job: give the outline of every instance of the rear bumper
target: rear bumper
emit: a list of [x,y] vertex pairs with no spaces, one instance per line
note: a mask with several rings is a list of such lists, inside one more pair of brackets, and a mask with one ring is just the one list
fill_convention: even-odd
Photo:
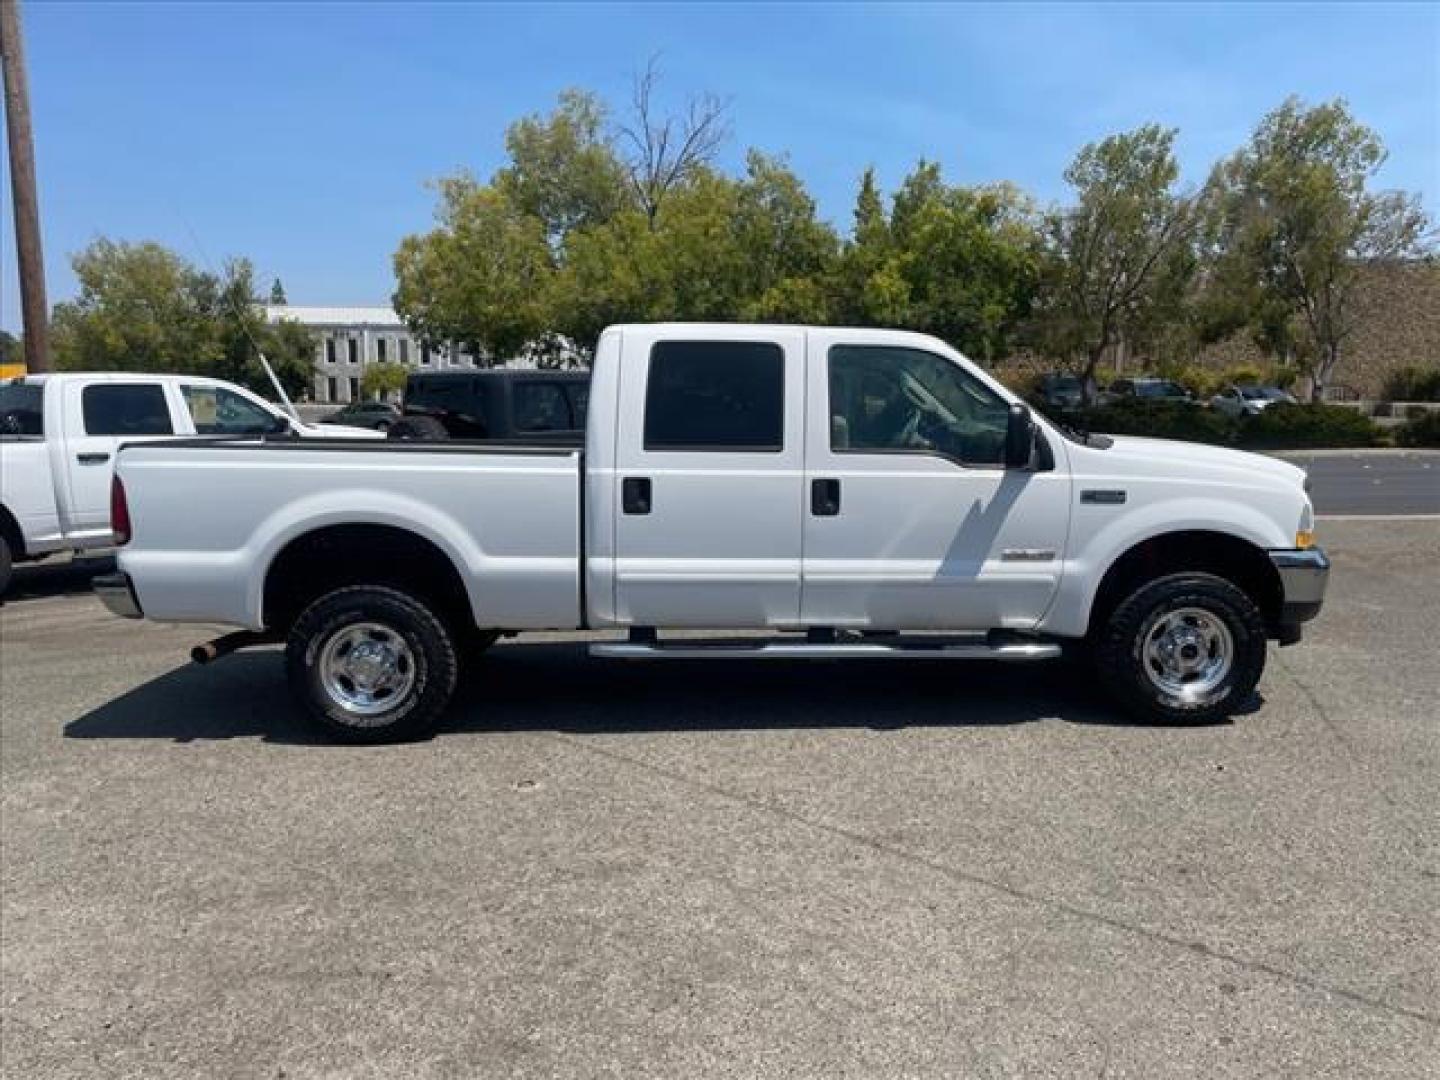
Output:
[[1319,613],[1323,604],[1331,563],[1320,548],[1273,550],[1268,553],[1278,573],[1282,588],[1281,605],[1277,621],[1276,634],[1282,644],[1294,643],[1300,639],[1302,624],[1315,618]]
[[120,572],[96,576],[92,582],[93,590],[109,611],[118,616],[131,619],[141,619],[143,614],[128,574]]

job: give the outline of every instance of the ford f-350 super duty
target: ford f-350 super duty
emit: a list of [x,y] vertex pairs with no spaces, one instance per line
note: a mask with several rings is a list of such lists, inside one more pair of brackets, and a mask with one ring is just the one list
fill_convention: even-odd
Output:
[[334,734],[361,742],[416,736],[434,727],[452,695],[460,660],[505,634],[536,629],[629,628],[629,638],[593,643],[591,653],[614,658],[1053,659],[1068,645],[1090,656],[1100,680],[1121,706],[1150,719],[1191,722],[1229,714],[1248,700],[1264,668],[1268,638],[1289,645],[1320,609],[1330,564],[1315,542],[1303,470],[1271,458],[1180,442],[1077,434],[1031,413],[1011,392],[940,340],[909,332],[788,326],[661,324],[609,327],[596,345],[584,446],[244,439],[126,445],[118,455],[111,524],[121,544],[118,572],[96,580],[97,592],[118,615],[242,628],[195,651],[203,659],[249,643],[284,640],[289,678],[301,703]]

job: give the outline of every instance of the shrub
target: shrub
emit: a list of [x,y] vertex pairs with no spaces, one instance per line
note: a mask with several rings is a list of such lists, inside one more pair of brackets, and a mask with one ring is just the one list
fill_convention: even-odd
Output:
[[994,370],[992,374],[1004,385],[1018,396],[1027,399],[1033,398],[1037,394],[1041,373],[1033,370],[1025,370],[1013,367]]
[[1123,399],[1112,404],[1081,411],[1077,414],[1078,421],[1090,430],[1107,433],[1145,436],[1224,445],[1235,442],[1237,426],[1234,420],[1215,412],[1188,403]]
[[1315,403],[1290,405],[1282,404],[1273,405],[1254,417],[1245,417],[1239,428],[1240,444],[1250,448],[1274,449],[1278,448],[1365,447],[1378,445],[1381,441],[1379,429],[1366,417],[1356,410],[1332,404]]
[[1380,431],[1371,421],[1353,409],[1325,404],[1275,405],[1256,416],[1237,420],[1211,410],[1176,402],[1150,402],[1127,399],[1106,406],[1080,411],[1074,419],[1089,430],[1112,434],[1144,436],[1221,445],[1236,445],[1250,449],[1298,449],[1328,447],[1366,447],[1380,444]]
[[1395,440],[1398,445],[1408,447],[1440,447],[1440,411],[1431,411],[1427,415],[1410,421],[1398,428],[1395,433]]
[[1388,401],[1417,402],[1440,402],[1440,367],[1429,367],[1418,365],[1408,365],[1394,370],[1387,376],[1382,389],[1382,397]]

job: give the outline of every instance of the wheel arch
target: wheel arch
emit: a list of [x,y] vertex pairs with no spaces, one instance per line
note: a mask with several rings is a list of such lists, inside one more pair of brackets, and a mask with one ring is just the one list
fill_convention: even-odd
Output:
[[1232,582],[1254,600],[1269,628],[1278,624],[1283,595],[1279,574],[1265,550],[1252,541],[1220,530],[1188,529],[1156,534],[1132,545],[1111,561],[1091,599],[1086,620],[1087,636],[1103,625],[1119,604],[1140,585],[1168,574],[1189,571],[1210,573]]
[[304,608],[326,593],[345,586],[376,585],[394,588],[427,601],[456,633],[473,628],[474,617],[465,579],[452,556],[439,543],[415,530],[393,524],[369,522],[341,522],[319,526],[288,539],[269,562],[263,578],[259,617],[268,631],[285,633]]

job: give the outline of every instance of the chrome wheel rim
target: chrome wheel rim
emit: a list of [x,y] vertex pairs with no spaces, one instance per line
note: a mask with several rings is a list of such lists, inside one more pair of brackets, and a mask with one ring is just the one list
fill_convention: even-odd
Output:
[[1166,695],[1187,703],[1199,703],[1215,698],[1231,672],[1235,654],[1233,638],[1224,620],[1214,613],[1201,608],[1185,607],[1156,615],[1144,631],[1141,653],[1142,665],[1150,682]]
[[392,628],[376,622],[362,622],[348,625],[336,631],[325,643],[321,651],[318,666],[320,686],[331,702],[350,716],[362,722],[393,709],[413,688],[416,677],[415,657],[407,641]]

